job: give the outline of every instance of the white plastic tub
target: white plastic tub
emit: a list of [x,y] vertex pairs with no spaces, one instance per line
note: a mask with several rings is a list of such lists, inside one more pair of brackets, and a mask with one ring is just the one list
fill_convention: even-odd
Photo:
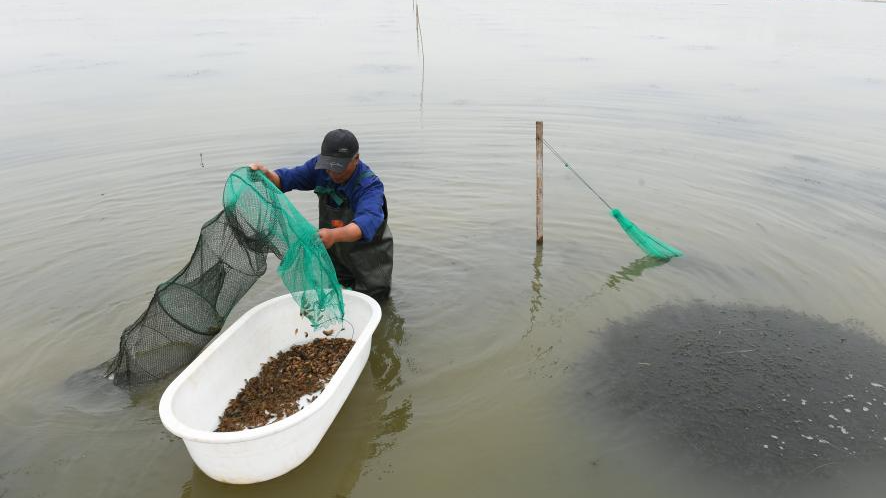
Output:
[[352,338],[356,343],[319,397],[294,415],[266,426],[234,432],[215,433],[220,417],[229,402],[245,385],[244,380],[257,375],[261,364],[280,351],[324,336],[322,330],[314,331],[307,320],[300,316],[298,306],[289,294],[265,302],[250,310],[217,337],[167,388],[160,401],[159,412],[163,424],[170,432],[183,439],[191,457],[204,473],[216,480],[234,484],[248,484],[275,478],[297,467],[311,455],[336,416],[353,387],[368,359],[372,335],[381,318],[381,309],[376,301],[361,293],[344,290],[345,314],[345,331],[340,324],[332,337]]

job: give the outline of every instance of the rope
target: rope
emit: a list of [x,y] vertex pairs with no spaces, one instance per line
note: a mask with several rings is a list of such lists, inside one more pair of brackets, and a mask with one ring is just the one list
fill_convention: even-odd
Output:
[[548,148],[565,166],[568,169],[580,179],[585,186],[589,188],[597,197],[601,201],[611,210],[613,209],[606,200],[589,185],[570,165],[553,147],[547,140],[543,138],[542,141]]

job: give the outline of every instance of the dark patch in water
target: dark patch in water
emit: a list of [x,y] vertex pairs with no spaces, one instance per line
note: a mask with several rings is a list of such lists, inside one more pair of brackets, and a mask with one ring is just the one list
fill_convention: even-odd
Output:
[[615,323],[603,331],[589,370],[599,384],[590,394],[603,400],[615,415],[657,435],[658,442],[671,446],[704,470],[720,471],[737,478],[776,488],[814,476],[846,475],[865,465],[886,460],[886,347],[857,325],[841,325],[787,310],[736,305],[720,307],[698,302],[687,305],[664,305],[628,321]]

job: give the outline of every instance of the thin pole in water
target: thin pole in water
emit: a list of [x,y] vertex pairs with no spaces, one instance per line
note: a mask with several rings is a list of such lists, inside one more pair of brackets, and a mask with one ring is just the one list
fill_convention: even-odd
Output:
[[543,144],[544,140],[543,135],[543,121],[536,121],[536,244],[542,244],[543,240],[543,151],[544,153]]

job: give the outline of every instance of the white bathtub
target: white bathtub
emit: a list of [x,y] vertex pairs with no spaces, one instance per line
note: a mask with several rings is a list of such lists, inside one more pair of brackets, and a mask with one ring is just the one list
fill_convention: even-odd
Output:
[[297,467],[311,455],[336,416],[353,387],[368,359],[372,335],[381,318],[381,309],[375,300],[361,293],[344,290],[345,314],[345,329],[331,337],[353,338],[356,342],[345,360],[319,396],[304,409],[285,419],[262,427],[235,432],[213,433],[227,404],[245,385],[244,380],[253,377],[259,372],[261,364],[280,351],[325,335],[319,330],[314,332],[307,320],[300,316],[298,306],[289,294],[265,302],[250,310],[217,337],[166,389],[159,404],[159,411],[162,422],[169,431],[183,440],[192,458],[204,473],[216,480],[234,484],[255,483],[275,478]]

